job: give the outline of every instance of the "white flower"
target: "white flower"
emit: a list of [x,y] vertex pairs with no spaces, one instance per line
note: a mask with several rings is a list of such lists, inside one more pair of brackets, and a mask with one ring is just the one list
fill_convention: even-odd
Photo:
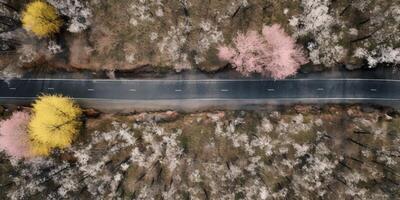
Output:
[[138,21],[134,18],[131,18],[129,21],[130,24],[134,26],[137,26],[138,25]]
[[156,16],[160,17],[164,16],[164,13],[162,9],[160,8],[158,9],[157,9],[155,13],[156,15]]
[[268,133],[272,131],[274,127],[273,126],[273,125],[268,118],[263,118],[262,121],[262,125],[261,127],[263,131]]
[[202,181],[201,179],[199,170],[196,169],[195,171],[191,173],[190,177],[189,177],[192,182],[197,183],[201,182]]
[[150,40],[153,41],[157,39],[158,37],[158,33],[157,32],[154,32],[150,33]]
[[129,53],[131,54],[127,54],[125,57],[125,59],[128,63],[133,64],[135,60],[135,54],[133,53]]

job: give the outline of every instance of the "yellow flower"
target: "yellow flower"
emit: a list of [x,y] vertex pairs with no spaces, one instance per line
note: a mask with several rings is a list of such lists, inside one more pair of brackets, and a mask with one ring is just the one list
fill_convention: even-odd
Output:
[[38,155],[47,155],[52,148],[66,148],[70,146],[74,138],[79,132],[81,124],[80,117],[82,113],[81,109],[70,99],[66,97],[56,95],[40,96],[37,101],[33,105],[33,115],[29,124],[29,131],[30,137],[34,145],[32,151]]
[[32,142],[31,144],[31,148],[30,150],[32,155],[39,156],[48,156],[50,154],[51,148],[47,145],[41,144],[36,142]]
[[36,35],[40,37],[46,37],[58,32],[59,32],[60,28],[62,25],[62,21],[59,17],[56,9],[51,5],[45,2],[41,1],[36,1],[27,5],[25,10],[22,14],[22,23],[24,28],[32,32]]

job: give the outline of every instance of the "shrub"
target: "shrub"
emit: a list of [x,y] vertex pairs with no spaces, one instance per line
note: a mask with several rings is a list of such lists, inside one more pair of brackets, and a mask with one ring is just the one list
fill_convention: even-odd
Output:
[[245,34],[239,33],[233,42],[235,47],[223,46],[219,47],[219,53],[218,55],[220,59],[230,62],[236,70],[245,75],[248,75],[252,73],[259,73],[266,76],[270,76],[276,79],[282,79],[295,74],[302,64],[305,64],[307,61],[301,48],[295,44],[295,40],[285,33],[283,29],[278,25],[274,25],[270,26],[263,26],[262,35],[254,31],[249,31]]
[[40,37],[46,37],[58,32],[59,32],[60,28],[62,24],[62,20],[59,17],[56,9],[51,5],[45,2],[41,1],[35,1],[29,4],[28,4],[25,10],[22,14],[22,19],[23,27],[28,30],[33,32],[36,35]]
[[27,128],[30,118],[29,113],[25,112],[15,112],[9,119],[0,122],[0,150],[4,150],[8,155],[17,158],[25,158],[31,156],[30,152],[30,148],[29,137],[27,132]]
[[52,148],[66,148],[70,146],[74,138],[79,131],[81,125],[80,118],[82,111],[72,100],[66,97],[54,95],[50,95],[48,96],[41,96],[33,105],[33,115],[29,127],[30,136],[33,144],[33,153],[37,155],[48,155]]

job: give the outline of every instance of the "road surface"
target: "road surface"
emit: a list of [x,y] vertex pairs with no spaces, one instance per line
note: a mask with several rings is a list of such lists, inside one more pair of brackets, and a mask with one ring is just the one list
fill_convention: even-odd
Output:
[[269,99],[274,100],[297,99],[312,99],[317,100],[321,99],[348,100],[365,100],[400,101],[400,80],[373,79],[290,79],[277,81],[256,79],[252,80],[159,80],[88,80],[66,79],[16,79],[7,81],[0,80],[0,99],[32,99],[41,94],[62,94],[77,99],[125,100],[221,100],[228,99],[233,100],[238,99]]

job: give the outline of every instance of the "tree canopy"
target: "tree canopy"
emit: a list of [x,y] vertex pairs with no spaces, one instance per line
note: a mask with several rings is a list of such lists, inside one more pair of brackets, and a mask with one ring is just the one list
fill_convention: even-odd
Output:
[[271,26],[264,26],[261,35],[256,31],[249,31],[245,34],[239,33],[233,41],[235,47],[227,46],[220,46],[218,55],[220,59],[230,62],[236,70],[245,75],[248,75],[252,73],[259,73],[263,75],[270,76],[276,79],[283,79],[289,76],[296,74],[301,65],[307,63],[308,61],[302,49],[297,45],[295,40],[286,33],[280,25],[275,24]]
[[29,127],[30,137],[33,143],[33,153],[39,155],[47,155],[52,148],[64,148],[69,147],[75,137],[78,133],[81,125],[80,118],[82,111],[72,100],[66,97],[53,95],[41,96],[33,105],[33,115]]
[[23,27],[28,30],[33,32],[36,35],[40,37],[46,37],[58,32],[63,23],[58,14],[56,9],[51,5],[45,2],[41,1],[36,1],[27,5],[26,9],[22,14],[22,19]]
[[30,117],[28,112],[19,111],[12,114],[10,118],[6,120],[0,121],[0,151],[3,150],[10,156],[16,158],[26,158],[31,156],[30,151],[30,145],[29,138],[27,132],[27,128],[29,121]]

